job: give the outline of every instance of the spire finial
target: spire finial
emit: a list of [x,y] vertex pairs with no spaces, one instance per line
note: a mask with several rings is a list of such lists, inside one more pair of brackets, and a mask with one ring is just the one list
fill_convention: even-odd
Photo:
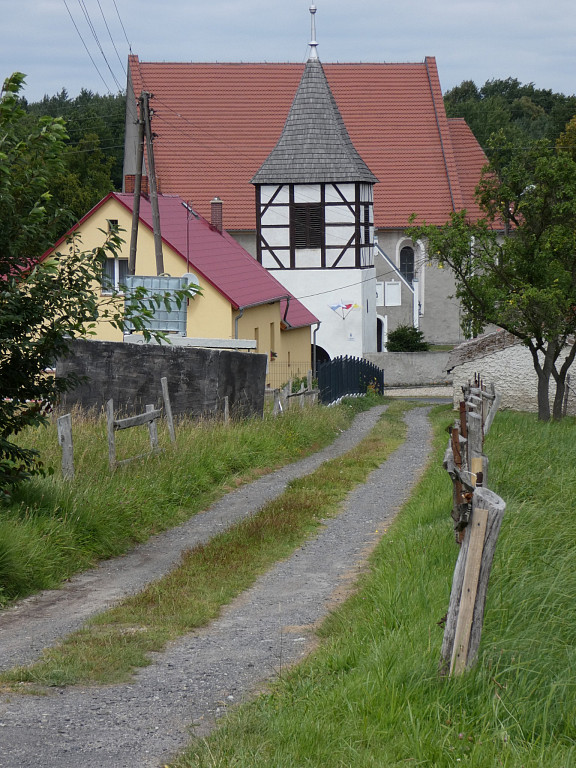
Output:
[[311,34],[310,49],[311,47],[310,55],[309,59],[318,59],[317,48],[318,44],[316,40],[316,35],[315,16],[317,9],[313,3],[310,7],[311,21]]

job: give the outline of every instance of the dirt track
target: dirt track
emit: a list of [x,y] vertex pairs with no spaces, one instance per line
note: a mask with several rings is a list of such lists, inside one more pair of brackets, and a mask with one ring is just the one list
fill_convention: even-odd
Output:
[[[51,689],[47,696],[0,695],[0,768],[105,768],[158,768],[185,745],[193,731],[204,733],[228,706],[242,699],[282,667],[299,659],[312,647],[315,625],[350,585],[384,527],[405,500],[427,459],[430,435],[425,409],[419,408],[407,413],[408,440],[349,497],[340,515],[327,521],[319,535],[273,569],[222,612],[221,617],[207,628],[188,636],[156,656],[153,665],[140,671],[132,684],[92,688]],[[0,614],[0,666],[7,667],[30,661],[55,640],[78,627],[88,617],[161,576],[180,560],[180,553],[254,511],[282,492],[289,480],[310,473],[323,462],[348,450],[365,436],[383,411],[382,407],[359,415],[352,426],[329,448],[233,492],[204,513],[133,551],[73,580],[61,590],[44,593]]]

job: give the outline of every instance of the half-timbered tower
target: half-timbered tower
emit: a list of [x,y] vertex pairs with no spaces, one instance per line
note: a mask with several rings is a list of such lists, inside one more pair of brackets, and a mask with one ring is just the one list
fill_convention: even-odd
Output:
[[364,162],[352,143],[316,52],[314,21],[315,6],[311,6],[312,32],[311,52],[279,140],[252,180],[256,188],[257,260],[269,270],[311,310],[322,321],[317,343],[330,355],[358,355],[376,350],[376,284],[374,270],[374,237],[373,186],[377,179]]

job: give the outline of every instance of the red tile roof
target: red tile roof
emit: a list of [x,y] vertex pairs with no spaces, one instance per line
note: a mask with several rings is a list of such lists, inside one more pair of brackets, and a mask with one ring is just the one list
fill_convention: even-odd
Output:
[[[224,227],[233,230],[255,229],[254,191],[250,181],[279,139],[305,65],[291,64],[146,63],[131,55],[130,72],[135,96],[145,89],[153,94],[156,167],[163,192],[173,192],[190,201],[205,217],[209,215],[209,200],[218,195],[224,202]],[[368,167],[381,181],[375,188],[375,219],[379,228],[405,228],[412,213],[432,224],[445,223],[451,211],[466,205],[474,217],[479,213],[474,201],[474,188],[479,178],[475,171],[485,163],[485,156],[471,133],[465,138],[461,125],[446,118],[435,60],[428,57],[424,63],[396,64],[322,64],[329,83],[353,143]]]

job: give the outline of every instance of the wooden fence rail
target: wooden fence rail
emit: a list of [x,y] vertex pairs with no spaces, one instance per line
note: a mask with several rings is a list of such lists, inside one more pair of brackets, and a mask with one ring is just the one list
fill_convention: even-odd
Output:
[[453,481],[453,502],[452,515],[456,537],[460,550],[454,573],[441,653],[441,670],[443,674],[457,675],[473,665],[476,659],[481,636],[488,582],[498,535],[506,505],[503,500],[487,488],[488,459],[483,452],[484,438],[493,422],[500,400],[493,385],[484,386],[479,379],[464,389],[464,399],[460,404],[460,419],[450,428],[450,439],[444,458],[444,466]]

